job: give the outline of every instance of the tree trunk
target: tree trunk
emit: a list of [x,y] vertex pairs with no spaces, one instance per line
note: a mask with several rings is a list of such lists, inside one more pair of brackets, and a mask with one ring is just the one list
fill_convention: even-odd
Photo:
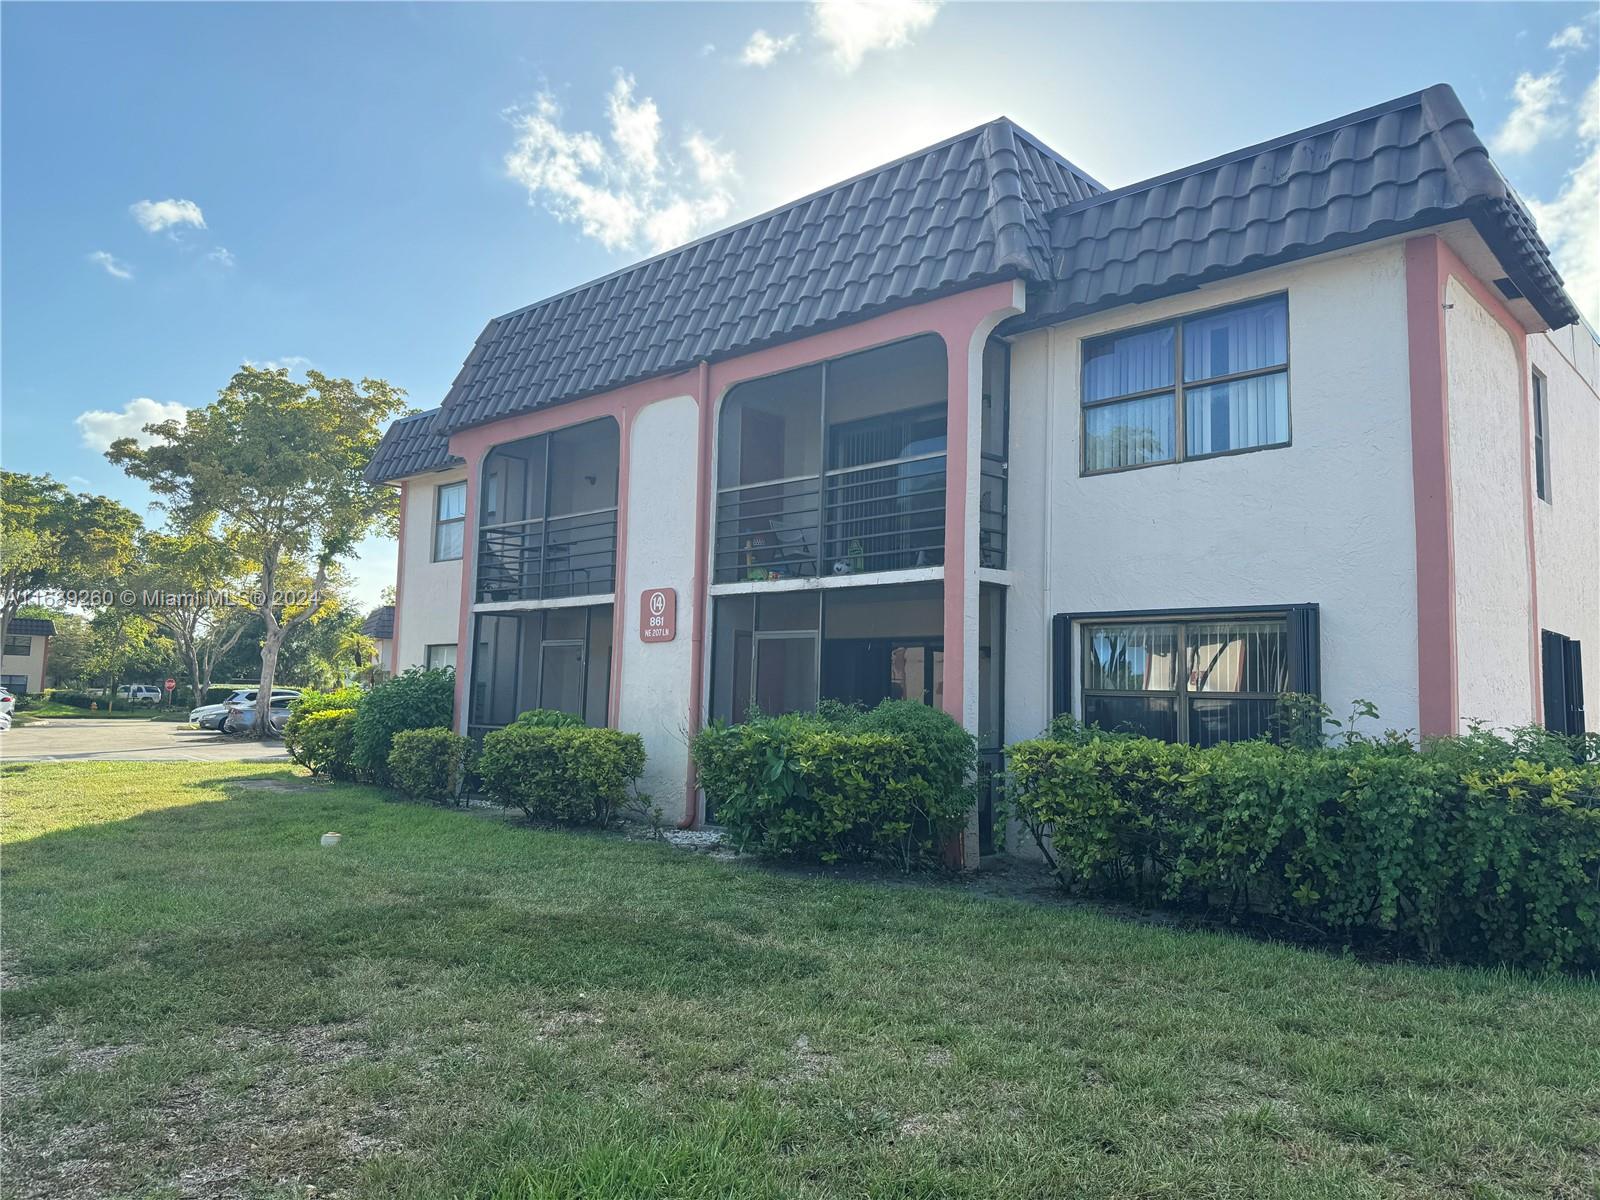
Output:
[[269,614],[263,614],[267,627],[261,650],[262,665],[256,704],[256,717],[248,736],[262,738],[269,736],[271,699],[282,641],[286,630]]

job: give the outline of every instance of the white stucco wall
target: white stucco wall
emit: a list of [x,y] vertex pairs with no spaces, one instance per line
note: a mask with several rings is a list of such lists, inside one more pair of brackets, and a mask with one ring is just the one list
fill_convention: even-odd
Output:
[[1537,571],[1539,626],[1581,641],[1584,661],[1587,728],[1600,733],[1600,397],[1596,390],[1600,375],[1600,348],[1589,331],[1580,325],[1529,338],[1530,365],[1544,374],[1548,382],[1549,501],[1534,502]]
[[[696,600],[693,591],[696,504],[698,407],[692,396],[681,396],[658,401],[641,410],[633,420],[629,445],[626,550],[617,602],[622,614],[619,727],[642,734],[648,761],[642,785],[671,822],[683,816],[688,764],[687,736],[693,651],[691,634]],[[639,605],[643,591],[656,588],[674,588],[677,598],[675,640],[648,644],[639,637]]]
[[30,635],[28,639],[30,644],[30,653],[26,655],[5,654],[0,656],[0,674],[27,677],[28,682],[25,690],[29,695],[43,691],[45,684],[44,676],[47,666],[47,654],[48,638],[41,635]]
[[1445,323],[1454,558],[1459,711],[1464,724],[1476,720],[1502,727],[1531,722],[1534,712],[1530,652],[1531,619],[1526,514],[1522,384],[1515,338],[1476,299],[1470,290],[1453,278],[1447,281]]
[[413,666],[425,666],[426,647],[431,644],[454,644],[458,641],[461,600],[462,560],[432,561],[433,530],[437,487],[466,479],[464,467],[410,478],[402,482],[403,532],[405,543],[398,586],[392,670],[399,672]]
[[[1405,281],[1401,246],[1396,243],[1253,274],[1182,296],[1114,310],[1025,335],[1013,345],[1011,403],[1006,727],[1009,740],[1035,735],[1050,718],[1050,616],[1057,613],[1316,602],[1320,605],[1323,697],[1342,718],[1357,697],[1375,702],[1387,727],[1414,728],[1417,722],[1417,623]],[[1291,446],[1084,478],[1080,473],[1080,343],[1085,337],[1277,292],[1289,294]]]

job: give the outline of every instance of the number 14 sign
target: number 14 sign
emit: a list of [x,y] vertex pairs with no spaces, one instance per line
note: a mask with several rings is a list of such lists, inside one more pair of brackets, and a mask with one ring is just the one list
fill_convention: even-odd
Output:
[[676,594],[673,588],[646,589],[641,596],[640,627],[640,637],[643,642],[664,642],[674,640],[676,632]]

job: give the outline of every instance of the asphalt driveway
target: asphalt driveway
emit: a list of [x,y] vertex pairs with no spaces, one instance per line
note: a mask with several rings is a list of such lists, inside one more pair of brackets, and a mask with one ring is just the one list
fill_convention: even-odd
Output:
[[281,740],[261,742],[182,727],[166,721],[67,719],[39,722],[0,733],[0,761],[146,760],[151,761],[288,761]]

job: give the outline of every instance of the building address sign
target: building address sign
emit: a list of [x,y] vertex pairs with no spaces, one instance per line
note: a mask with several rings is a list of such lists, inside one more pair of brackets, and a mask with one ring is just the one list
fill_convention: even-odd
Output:
[[641,595],[640,626],[640,639],[647,643],[673,641],[676,633],[676,591],[671,588],[646,589]]

